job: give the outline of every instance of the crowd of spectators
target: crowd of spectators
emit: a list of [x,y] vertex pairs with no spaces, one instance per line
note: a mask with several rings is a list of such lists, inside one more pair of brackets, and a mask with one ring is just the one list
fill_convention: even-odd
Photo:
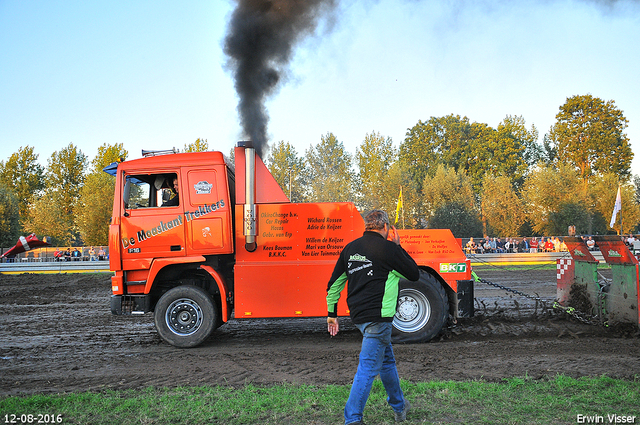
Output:
[[[504,241],[500,238],[484,236],[486,237],[476,240],[472,236],[463,246],[465,253],[470,254],[495,253],[527,253],[550,252],[567,252],[567,246],[560,237],[505,238]],[[632,235],[622,237],[624,241],[633,252],[635,242],[636,248],[640,243],[640,236],[637,238]],[[599,249],[596,242],[592,236],[581,236],[590,251],[596,251]]]
[[[34,249],[14,255],[2,258],[0,262],[12,263],[15,262],[31,262],[35,261],[39,262],[58,261],[104,261],[109,259],[108,248],[104,246],[92,246],[90,247],[43,247],[38,249]],[[1,252],[5,249],[0,249]]]
[[78,248],[62,250],[57,247],[53,255],[55,260],[56,261],[102,261],[107,259],[107,255],[102,245],[97,251],[95,247],[91,246],[86,252],[80,251]]
[[464,249],[467,254],[496,253],[526,253],[549,252],[558,252],[567,251],[567,247],[561,239],[557,237],[535,237],[529,238],[525,237],[521,239],[511,238],[505,238],[503,241],[501,238],[484,236],[486,237],[477,241],[472,238],[464,245]]

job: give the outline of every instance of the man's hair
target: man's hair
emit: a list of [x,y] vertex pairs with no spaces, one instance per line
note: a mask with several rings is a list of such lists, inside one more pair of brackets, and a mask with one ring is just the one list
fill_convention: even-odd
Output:
[[389,220],[388,215],[385,211],[379,210],[373,210],[367,214],[364,219],[365,223],[365,230],[382,230],[386,223],[390,228],[390,224]]

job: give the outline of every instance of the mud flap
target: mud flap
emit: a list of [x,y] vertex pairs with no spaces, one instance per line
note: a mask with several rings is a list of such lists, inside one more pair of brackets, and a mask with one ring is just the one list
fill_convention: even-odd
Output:
[[120,315],[143,314],[151,311],[151,300],[149,295],[112,295],[111,300],[111,311],[113,315]]
[[462,318],[469,318],[474,316],[474,280],[457,280],[457,317]]

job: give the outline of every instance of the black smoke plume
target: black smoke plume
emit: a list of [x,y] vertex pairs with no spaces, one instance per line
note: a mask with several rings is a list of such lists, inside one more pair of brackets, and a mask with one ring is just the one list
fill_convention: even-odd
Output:
[[268,96],[275,93],[286,74],[295,44],[304,36],[314,32],[320,17],[334,9],[337,0],[239,0],[229,23],[224,45],[225,54],[229,57],[228,65],[233,71],[236,91],[239,97],[238,111],[245,138],[249,138],[260,155],[266,153],[268,113],[264,104]]

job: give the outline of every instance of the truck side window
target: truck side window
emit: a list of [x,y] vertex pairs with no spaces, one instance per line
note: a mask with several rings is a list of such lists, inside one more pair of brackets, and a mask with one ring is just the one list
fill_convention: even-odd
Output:
[[126,208],[131,209],[135,209],[149,207],[150,191],[150,185],[140,178],[145,176],[133,176],[129,175],[126,178],[125,188],[129,186],[129,191],[125,190],[123,200]]
[[179,206],[177,190],[173,189],[173,184],[177,177],[177,173],[167,173],[165,174],[143,174],[127,175],[126,178],[123,200],[125,208],[130,209],[135,209],[166,206]]

